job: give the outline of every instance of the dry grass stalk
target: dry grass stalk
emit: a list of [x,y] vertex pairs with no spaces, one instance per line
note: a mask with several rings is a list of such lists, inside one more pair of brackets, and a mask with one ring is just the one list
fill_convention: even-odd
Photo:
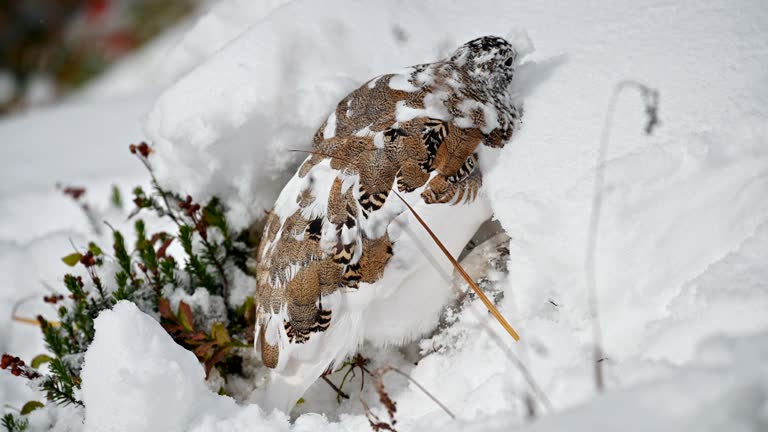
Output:
[[[12,321],[34,326],[38,327],[42,326],[37,318],[31,318],[22,316],[17,314],[18,309],[22,304],[31,299],[35,298],[35,296],[31,296],[18,300],[13,306],[11,312],[11,317]],[[49,321],[47,322],[53,326],[57,327],[61,324],[57,321]]]
[[365,401],[361,399],[365,414],[368,420],[370,425],[374,431],[391,431],[396,432],[395,426],[397,422],[395,415],[397,411],[396,401],[395,403],[386,390],[383,380],[384,376],[389,372],[394,372],[404,377],[416,386],[427,396],[449,415],[453,420],[457,417],[441,402],[408,374],[393,366],[387,365],[372,372],[362,365],[363,371],[372,377],[374,380],[379,400],[382,405],[386,409],[389,420],[385,421],[375,415]]
[[392,192],[403,202],[441,250],[455,268],[476,294],[481,300],[489,311],[516,342],[520,339],[518,334],[511,326],[483,291],[477,285],[458,262],[447,249],[426,223],[407,201],[398,193],[393,190]]
[[603,365],[605,358],[603,346],[596,285],[596,260],[595,255],[603,197],[602,192],[604,185],[606,156],[614,114],[618,97],[624,89],[633,88],[639,91],[642,98],[647,120],[644,130],[648,136],[659,125],[658,112],[659,92],[637,81],[627,80],[618,83],[615,87],[610,100],[602,133],[597,158],[595,179],[593,187],[592,202],[585,258],[585,270],[587,281],[587,294],[590,312],[593,317],[594,371],[596,389],[601,393],[604,389],[604,380]]
[[[412,377],[406,373],[395,367],[391,366],[385,366],[373,372],[379,377],[377,384],[377,391],[383,390],[383,376],[389,372],[394,372],[406,378],[418,388],[436,404],[448,414],[451,418],[455,419],[456,417],[449,409]],[[391,403],[394,407],[394,402]],[[381,400],[381,393],[380,398]]]

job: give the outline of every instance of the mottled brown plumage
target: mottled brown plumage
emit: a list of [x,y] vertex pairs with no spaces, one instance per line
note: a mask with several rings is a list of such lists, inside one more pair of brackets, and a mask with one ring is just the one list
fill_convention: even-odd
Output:
[[[267,366],[295,374],[311,355],[299,353],[303,346],[317,340],[355,307],[355,296],[363,290],[370,290],[383,277],[396,250],[390,238],[390,223],[404,210],[392,193],[393,188],[405,194],[415,192],[428,204],[470,205],[477,198],[482,184],[478,146],[500,147],[508,140],[519,123],[519,112],[504,91],[511,80],[516,52],[501,38],[486,37],[464,44],[449,59],[412,67],[400,73],[383,75],[369,81],[343,99],[314,135],[312,152],[283,191],[267,221],[258,255],[257,345],[261,346],[262,359]],[[347,342],[338,339],[343,332],[336,331],[335,340],[312,345],[320,358],[316,368],[346,354]],[[295,364],[287,366],[296,355]]]

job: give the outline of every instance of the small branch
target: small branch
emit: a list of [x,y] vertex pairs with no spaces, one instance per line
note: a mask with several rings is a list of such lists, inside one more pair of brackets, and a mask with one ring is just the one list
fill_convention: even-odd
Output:
[[503,348],[505,353],[513,364],[517,367],[523,378],[536,395],[542,404],[547,409],[548,413],[553,411],[552,405],[549,399],[520,358],[511,351],[509,347],[505,346],[502,342],[500,336],[493,334],[491,336],[498,339],[499,344]]
[[408,374],[397,368],[392,366],[386,366],[382,368],[377,370],[376,372],[380,377],[380,379],[383,379],[383,375],[391,371],[396,373],[406,378],[418,388],[426,395],[436,404],[442,409],[453,419],[457,418],[451,411],[424,387]]
[[345,393],[324,375],[320,378],[324,381],[336,392],[338,397],[345,399],[349,399],[349,395]]
[[[152,168],[147,159],[147,155],[153,151],[147,146],[144,152],[140,149],[132,148],[132,151],[145,167],[150,175],[151,179],[151,183],[156,192],[160,195],[166,208],[166,212],[176,225],[180,228],[182,224],[176,216],[168,198],[166,191],[161,188]],[[206,238],[200,235],[202,242],[212,261],[214,266],[222,281],[223,289],[222,297],[227,304],[229,303],[228,295],[229,293],[229,285],[223,265],[215,254],[214,248]],[[198,226],[198,222],[192,214],[192,219],[196,228]]]
[[[40,327],[40,322],[35,318],[30,318],[18,315],[17,316],[17,311],[20,306],[24,303],[36,297],[35,295],[31,295],[21,299],[14,303],[11,312],[11,318],[13,321],[34,326],[36,327]],[[53,326],[57,327],[61,324],[57,321],[48,321]]]
[[[354,372],[355,368],[360,368],[362,372],[361,377],[361,384],[360,391],[362,392],[365,380],[365,373],[369,371],[365,367],[368,363],[370,361],[359,353],[358,353],[351,359],[344,362],[340,368],[334,372],[338,372],[347,369],[343,376],[337,392],[337,402],[341,404],[341,399],[343,394],[341,391],[347,381],[347,378],[351,375],[353,379],[356,376]],[[329,374],[333,373],[332,369],[330,369],[321,377],[325,378]]]
[[157,179],[151,166],[144,156],[136,153],[136,157],[140,160],[147,170],[150,175],[151,179],[151,184],[160,195],[166,207],[166,210],[168,215],[178,227],[182,226],[176,217],[170,204],[165,191],[161,188]]
[[223,289],[222,296],[226,304],[229,304],[229,289],[228,282],[224,268],[218,257],[216,256],[214,247],[209,243],[207,239],[201,236],[201,239],[206,250],[211,258],[216,269],[222,281]]
[[55,185],[65,195],[69,197],[81,208],[89,223],[93,232],[98,236],[102,235],[101,227],[98,223],[98,218],[96,213],[82,196],[86,193],[86,189],[82,187],[70,186],[63,186],[60,182]]
[[[11,318],[13,319],[11,320],[21,323],[31,325],[36,327],[40,327],[40,325],[38,321],[37,320],[12,314]],[[58,324],[53,322],[52,322],[51,324]]]
[[19,413],[20,413],[20,409],[19,409],[8,404],[4,404],[4,408],[13,410]]

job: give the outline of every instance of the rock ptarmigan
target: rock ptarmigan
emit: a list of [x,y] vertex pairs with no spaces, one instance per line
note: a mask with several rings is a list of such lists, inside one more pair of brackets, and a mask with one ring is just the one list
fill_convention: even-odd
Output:
[[271,372],[261,392],[261,408],[289,410],[315,380],[334,363],[339,364],[366,340],[378,345],[396,345],[410,341],[434,328],[442,307],[451,299],[451,265],[394,193],[395,189],[412,205],[453,254],[460,252],[483,221],[491,216],[490,206],[482,193],[482,172],[494,163],[497,154],[519,126],[522,112],[514,103],[508,91],[517,61],[517,51],[505,39],[488,35],[463,44],[449,58],[373,78],[343,99],[314,136],[312,152],[282,191],[267,219],[257,258],[257,316],[255,348]]

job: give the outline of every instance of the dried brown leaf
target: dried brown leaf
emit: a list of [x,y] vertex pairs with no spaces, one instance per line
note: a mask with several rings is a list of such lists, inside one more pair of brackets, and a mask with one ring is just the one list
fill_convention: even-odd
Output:
[[158,309],[161,317],[171,320],[176,321],[174,316],[171,310],[170,305],[168,300],[162,297],[158,302]]

